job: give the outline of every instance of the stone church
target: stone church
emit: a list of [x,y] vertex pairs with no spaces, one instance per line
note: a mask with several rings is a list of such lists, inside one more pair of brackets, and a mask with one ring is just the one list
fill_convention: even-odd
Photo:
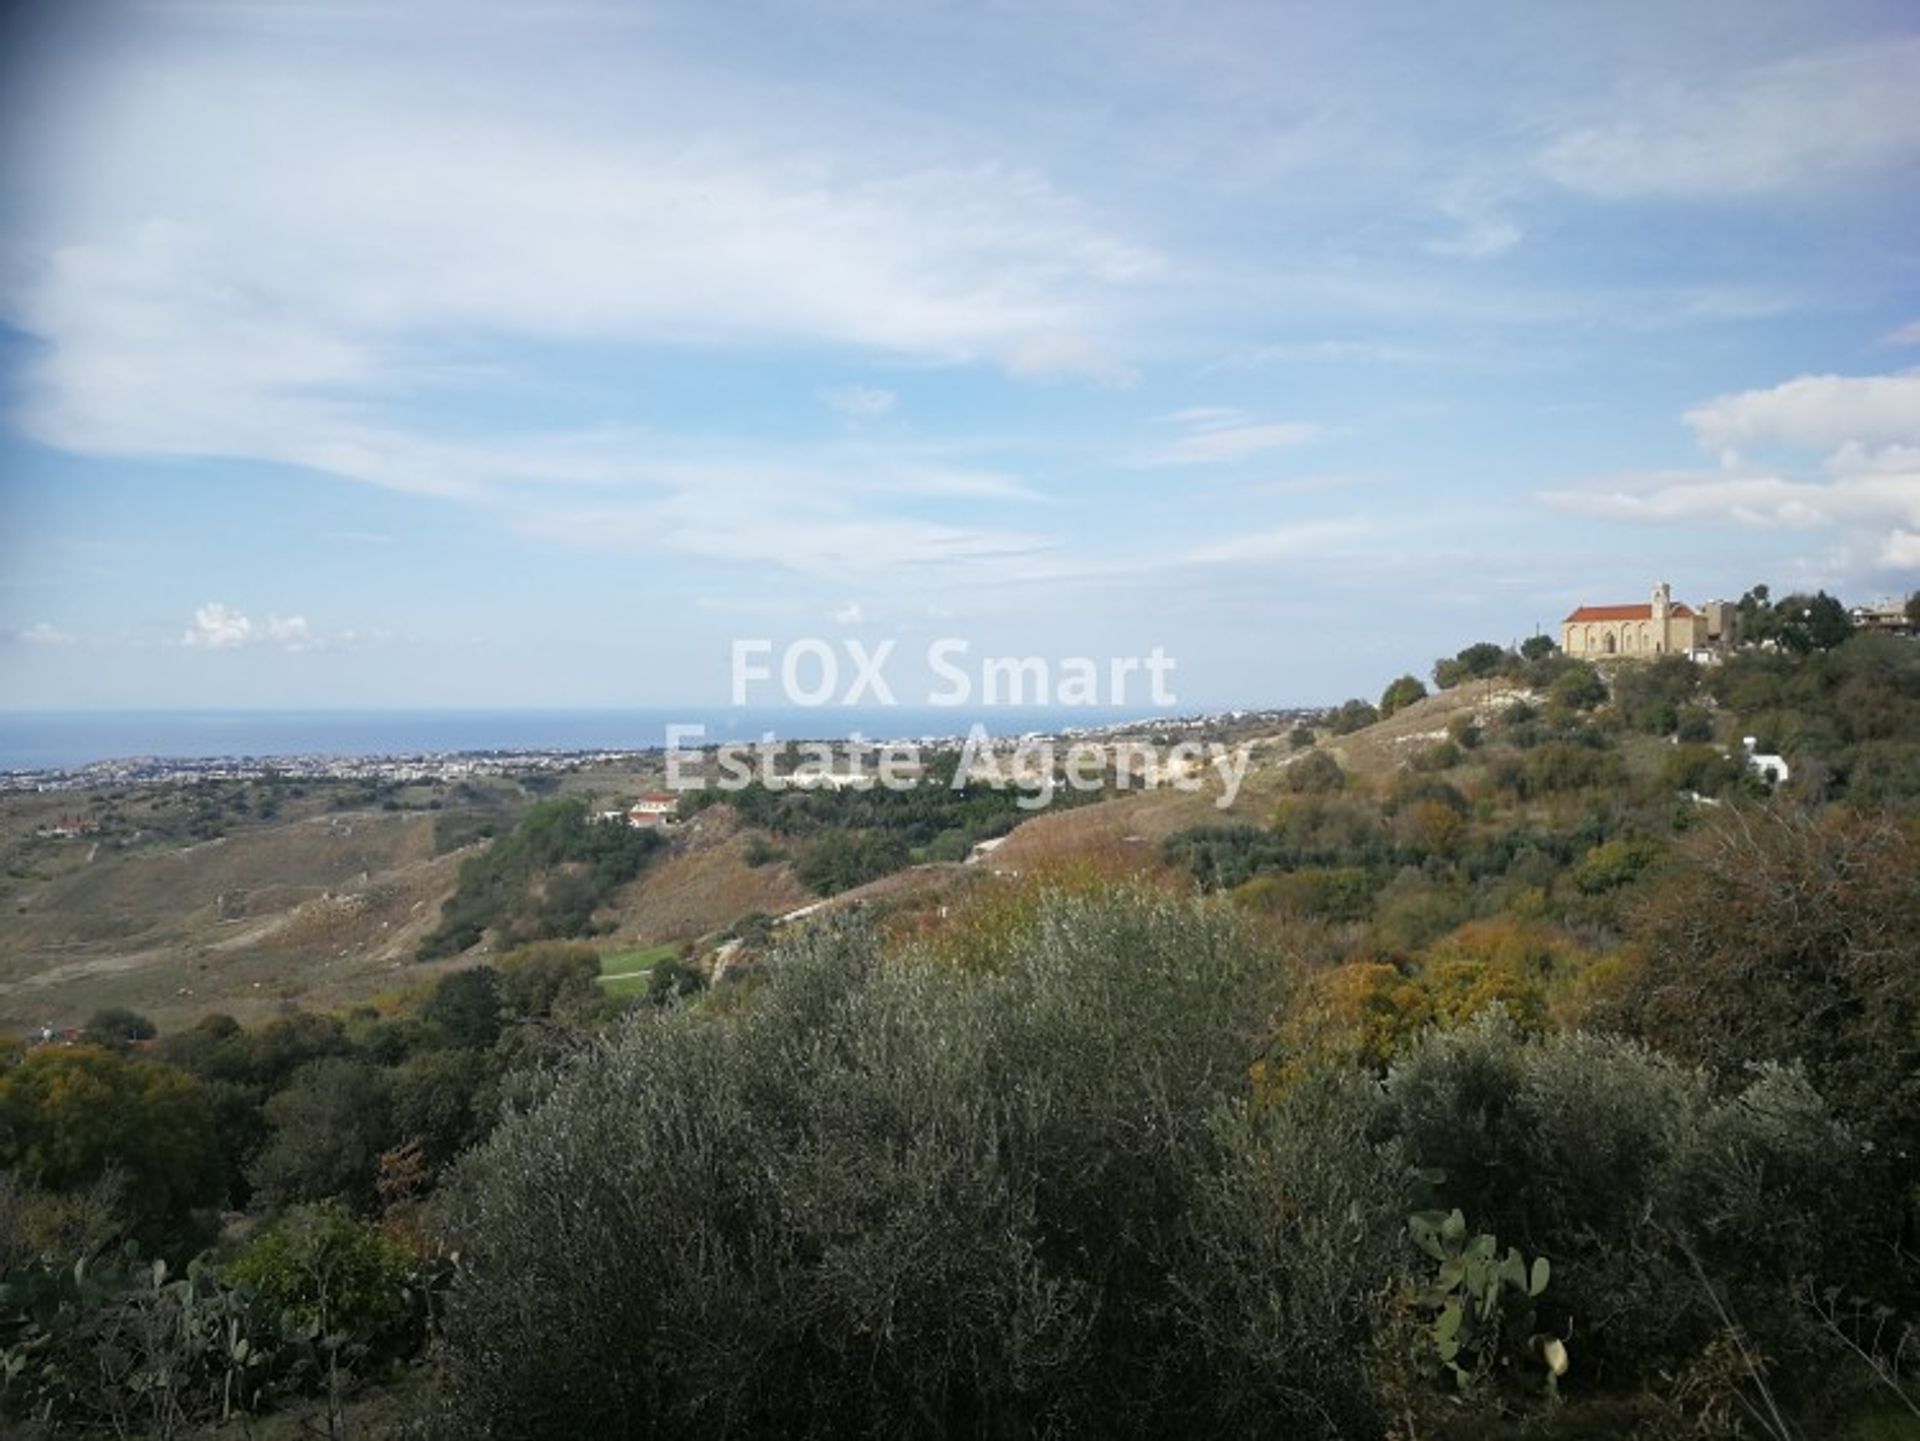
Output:
[[1729,643],[1735,608],[1724,602],[1711,602],[1699,610],[1672,599],[1670,584],[1663,582],[1654,587],[1649,604],[1580,606],[1563,620],[1562,649],[1569,655],[1589,659],[1618,656],[1650,657],[1668,653],[1702,657]]

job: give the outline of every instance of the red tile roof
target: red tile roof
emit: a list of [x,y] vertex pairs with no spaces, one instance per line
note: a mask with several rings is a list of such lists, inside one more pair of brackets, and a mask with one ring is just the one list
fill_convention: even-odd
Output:
[[[1652,619],[1652,605],[1640,604],[1600,606],[1581,606],[1568,616],[1564,623],[1601,622],[1647,620]],[[1671,605],[1670,616],[1677,618],[1692,618],[1696,612],[1682,602]]]

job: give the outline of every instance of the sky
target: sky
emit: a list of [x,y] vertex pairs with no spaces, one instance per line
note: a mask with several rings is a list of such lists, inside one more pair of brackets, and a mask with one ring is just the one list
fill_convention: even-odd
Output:
[[1687,601],[1820,586],[1857,602],[1920,588],[1920,13],[1909,3],[1161,3],[1157,0],[732,0],[714,3],[75,3],[9,6],[0,48],[0,708],[659,706],[725,703],[735,641],[894,644],[890,686],[903,705],[924,699],[928,645],[962,640],[967,658],[1171,655],[1182,708],[1320,703],[1366,692],[1474,641],[1550,632],[1575,604],[1641,599],[1662,579]]

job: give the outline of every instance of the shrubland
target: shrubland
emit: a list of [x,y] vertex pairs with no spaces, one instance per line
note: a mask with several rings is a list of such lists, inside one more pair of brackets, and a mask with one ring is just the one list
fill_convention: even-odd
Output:
[[[1920,820],[1909,773],[1920,737],[1920,644],[1835,632],[1828,606],[1748,599],[1782,639],[1708,669],[1673,661],[1595,669],[1541,644],[1466,647],[1433,674],[1484,697],[1381,769],[1336,758],[1365,701],[1279,749],[1266,813],[1174,833],[1156,853],[1079,858],[977,883],[913,915],[850,907],[798,925],[745,916],[730,932],[757,959],[708,987],[692,959],[659,964],[646,995],[607,997],[591,943],[526,944],[367,1009],[242,1026],[221,1017],[153,1039],[135,1016],[102,1015],[85,1045],[13,1053],[0,1080],[0,1417],[21,1434],[174,1435],[277,1409],[344,1427],[359,1395],[407,1396],[408,1436],[1185,1435],[1309,1438],[1853,1438],[1916,1435],[1920,1301]],[[797,860],[820,846],[823,891],[1005,828],[994,801],[962,793],[901,805],[826,791],[741,804]],[[458,910],[503,940],[549,927],[548,882],[645,860],[577,849],[582,834],[557,810],[475,872]],[[1746,735],[1789,756],[1794,778],[1771,792],[1741,758]],[[1379,709],[1427,705],[1403,676]]]
[[584,802],[569,798],[538,802],[511,832],[461,864],[455,894],[444,903],[440,925],[421,942],[420,955],[427,959],[466,951],[491,930],[501,950],[539,940],[576,938],[592,932],[595,911],[618,886],[634,878],[661,844],[657,832],[595,821]]

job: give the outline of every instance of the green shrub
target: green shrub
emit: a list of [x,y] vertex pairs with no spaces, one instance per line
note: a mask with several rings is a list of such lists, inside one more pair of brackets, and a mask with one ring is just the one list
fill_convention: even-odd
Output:
[[425,1017],[447,1044],[468,1049],[486,1049],[498,1039],[500,1028],[500,1005],[498,975],[491,966],[478,966],[450,973],[439,980],[425,1009]]
[[496,1117],[498,1084],[491,1057],[472,1050],[457,1048],[430,1048],[416,1052],[386,1074],[386,1091],[390,1098],[392,1125],[387,1136],[372,1139],[417,1144],[428,1167],[441,1167],[484,1136]]
[[742,847],[742,858],[747,867],[756,868],[786,859],[788,852],[774,845],[763,834],[753,833],[747,836]]
[[668,959],[654,966],[649,973],[645,997],[653,1005],[664,1005],[676,999],[697,994],[706,988],[707,982],[706,976],[698,967],[678,960]]
[[1556,1033],[1528,1043],[1497,1013],[1462,1029],[1432,1033],[1394,1065],[1387,1082],[1390,1127],[1413,1162],[1441,1172],[1440,1196],[1483,1228],[1551,1258],[1555,1285],[1541,1312],[1542,1331],[1578,1336],[1581,1376],[1618,1388],[1653,1383],[1674,1358],[1694,1354],[1720,1332],[1725,1304],[1769,1355],[1810,1390],[1819,1384],[1821,1343],[1794,1293],[1797,1277],[1858,1278],[1879,1217],[1860,1213],[1848,1191],[1865,1177],[1860,1151],[1802,1075],[1782,1069],[1763,1070],[1740,1089],[1719,1092],[1708,1078],[1623,1039]]
[[1677,740],[1683,743],[1694,744],[1709,742],[1713,739],[1714,726],[1712,713],[1698,706],[1688,705],[1678,709],[1674,733]]
[[125,1007],[110,1007],[96,1010],[83,1028],[81,1038],[88,1043],[113,1048],[125,1048],[135,1042],[152,1039],[157,1033],[154,1023],[142,1014]]
[[1590,709],[1606,702],[1608,695],[1607,686],[1593,666],[1582,663],[1573,663],[1558,675],[1549,688],[1549,700],[1555,705],[1576,711]]
[[1742,788],[1749,771],[1741,759],[1724,753],[1715,746],[1702,744],[1680,744],[1669,751],[1662,764],[1662,782],[1667,788],[1687,791],[1711,797],[1717,797]]
[[1648,841],[1618,839],[1605,842],[1589,851],[1572,872],[1575,884],[1582,892],[1592,895],[1614,891],[1630,884],[1648,869],[1660,856],[1660,847]]
[[1631,729],[1654,735],[1670,735],[1677,729],[1681,713],[1698,691],[1702,669],[1685,656],[1665,654],[1648,661],[1619,667],[1614,674],[1614,708],[1621,723]]
[[[917,953],[883,962],[869,932],[836,924],[788,943],[748,1010],[725,1020],[684,1008],[648,1013],[567,1075],[544,1105],[506,1123],[468,1163],[455,1196],[465,1263],[449,1309],[447,1360],[454,1401],[469,1425],[493,1434],[1032,1434],[1363,1434],[1373,1419],[1358,1350],[1381,1296],[1394,1220],[1393,1164],[1367,1141],[1365,1099],[1325,1099],[1324,1126],[1248,1113],[1250,1043],[1272,1007],[1273,969],[1222,910],[1154,899],[1052,900],[968,971]],[[1290,1186],[1286,1205],[1260,1204],[1273,1177]]]
[[1287,766],[1283,774],[1287,789],[1296,794],[1325,794],[1343,789],[1346,781],[1345,772],[1331,754],[1323,751],[1315,751],[1301,757]]
[[1850,801],[1863,808],[1911,806],[1920,801],[1920,741],[1903,739],[1867,741],[1853,748],[1845,758],[1846,795]]
[[1617,784],[1624,777],[1624,768],[1617,752],[1574,741],[1554,741],[1539,746],[1527,752],[1509,783],[1525,799]]
[[1407,763],[1414,772],[1429,774],[1447,771],[1458,765],[1462,757],[1458,745],[1449,738],[1424,747],[1415,752]]
[[462,864],[455,893],[444,905],[440,925],[421,943],[420,956],[428,959],[466,951],[492,928],[507,947],[535,940],[577,937],[591,932],[593,912],[616,887],[634,878],[662,842],[654,831],[595,821],[582,800],[561,798],[538,802],[514,830]]
[[903,839],[884,831],[831,829],[823,832],[800,849],[794,860],[794,874],[810,889],[821,895],[832,895],[899,870],[909,863],[910,858]]
[[578,942],[544,942],[527,945],[500,957],[494,968],[497,974],[499,1009],[507,1015],[522,1018],[542,1018],[594,1009],[602,994],[597,981],[601,967],[600,955],[592,945]]
[[1436,684],[1443,689],[1448,689],[1467,681],[1516,674],[1522,667],[1521,657],[1513,651],[1492,643],[1482,642],[1465,647],[1454,658],[1436,661],[1432,673]]
[[1411,675],[1403,675],[1388,685],[1383,693],[1378,709],[1380,717],[1386,717],[1426,697],[1428,689],[1419,679]]
[[1410,951],[1422,949],[1472,917],[1472,900],[1460,887],[1431,880],[1418,870],[1406,869],[1393,879],[1377,896],[1375,911],[1375,930],[1380,943],[1391,950]]
[[0,1276],[0,1420],[8,1437],[166,1437],[200,1433],[236,1415],[260,1408],[271,1386],[295,1386],[277,1316],[247,1290],[225,1285],[213,1268],[197,1261],[177,1275],[162,1260],[144,1261],[130,1244],[118,1256],[48,1259]]
[[339,1056],[309,1062],[266,1102],[265,1113],[271,1134],[251,1168],[251,1181],[270,1204],[340,1199],[362,1208],[373,1201],[376,1159],[393,1142],[391,1082],[385,1070]]
[[1327,723],[1331,734],[1340,736],[1352,733],[1374,724],[1380,719],[1380,713],[1372,704],[1357,698],[1345,702],[1329,715]]
[[1920,885],[1920,851],[1909,828],[1839,808],[1814,817],[1753,807],[1731,808],[1677,845],[1675,863],[1631,917],[1644,960],[1613,1018],[1680,1056],[1730,1072],[1758,1062],[1801,1062],[1823,1094],[1884,1155],[1907,1167],[1920,1152]]
[[297,1207],[253,1239],[225,1269],[227,1279],[248,1287],[300,1325],[365,1338],[376,1337],[398,1323],[408,1313],[407,1285],[412,1262],[407,1250],[370,1223],[358,1220],[336,1205],[325,1203],[310,1207]]
[[193,1208],[220,1201],[223,1177],[211,1099],[202,1083],[179,1069],[90,1046],[42,1047],[0,1071],[0,1162],[34,1183],[56,1191],[83,1188],[115,1169],[125,1174],[126,1196],[138,1233],[153,1241],[171,1239]]
[[1277,875],[1260,875],[1233,890],[1233,900],[1254,910],[1340,921],[1359,921],[1368,918],[1381,880],[1363,867],[1304,868]]
[[1233,889],[1263,871],[1279,868],[1291,855],[1284,840],[1265,828],[1250,825],[1198,826],[1174,834],[1163,844],[1162,853],[1168,864],[1187,869],[1202,890]]
[[[1199,1181],[1188,1239],[1174,1276],[1181,1336],[1208,1388],[1199,1424],[1178,1434],[1237,1436],[1302,1435],[1371,1436],[1383,1428],[1373,1342],[1385,1326],[1392,1297],[1409,1275],[1401,1218],[1413,1195],[1412,1175],[1398,1145],[1377,1136],[1381,1101],[1377,1084],[1356,1073],[1317,1067],[1259,1105],[1227,1107],[1214,1122],[1225,1161]],[[1320,1413],[1311,1421],[1288,1421],[1309,1407]]]

